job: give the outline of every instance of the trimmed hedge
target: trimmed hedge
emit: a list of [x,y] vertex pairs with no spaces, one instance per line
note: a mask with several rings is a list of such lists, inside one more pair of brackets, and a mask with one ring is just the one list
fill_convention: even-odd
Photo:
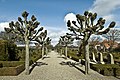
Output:
[[3,66],[2,62],[1,64],[0,62],[0,68],[4,67]]
[[22,64],[24,64],[24,62],[22,61],[0,61],[1,64],[2,62],[3,67],[14,67],[18,66]]
[[30,56],[30,65],[31,65],[35,62],[42,57],[41,50],[33,50],[32,54]]
[[21,73],[25,68],[24,64],[21,64],[21,65],[14,67],[6,67],[0,68],[0,76],[15,76]]
[[95,64],[91,65],[91,68],[101,74],[105,76],[120,76],[120,66],[115,64]]
[[17,46],[12,42],[5,40],[0,40],[0,61],[14,61],[18,60],[17,51]]
[[0,55],[0,60],[8,60],[8,51],[7,46],[8,48],[8,42],[5,40],[0,40],[0,53],[1,57]]
[[1,64],[2,62],[3,66],[4,67],[0,68],[0,76],[15,76],[19,74],[25,69],[25,65],[24,62],[12,61],[10,61],[6,62],[8,61],[3,62],[5,61],[0,61]]

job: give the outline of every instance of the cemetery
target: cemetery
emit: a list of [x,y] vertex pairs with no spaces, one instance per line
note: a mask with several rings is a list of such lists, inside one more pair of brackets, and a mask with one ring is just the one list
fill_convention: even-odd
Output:
[[[120,37],[120,29],[115,28],[117,24],[115,20],[107,22],[106,23],[107,19],[100,17],[100,15],[95,12],[88,11],[84,11],[81,15],[81,13],[75,13],[74,15],[75,19],[74,20],[70,19],[66,20],[66,23],[65,23],[67,31],[62,31],[66,33],[59,36],[57,36],[60,33],[56,34],[53,33],[55,32],[49,31],[50,29],[43,26],[41,26],[41,24],[35,15],[33,15],[25,10],[21,14],[16,20],[11,20],[8,25],[10,25],[3,28],[5,30],[0,32],[0,80],[119,80],[120,78],[120,45],[119,41]],[[59,37],[57,44],[53,45],[51,44],[55,43],[55,37]],[[102,36],[103,40],[98,36]],[[54,36],[49,36],[53,34],[56,36]]]

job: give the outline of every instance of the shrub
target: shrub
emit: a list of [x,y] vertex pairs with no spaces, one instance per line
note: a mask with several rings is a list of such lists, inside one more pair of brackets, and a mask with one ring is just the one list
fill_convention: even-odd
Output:
[[29,66],[33,64],[34,63],[33,60],[30,60],[29,62]]
[[[119,67],[120,69],[120,66],[115,64],[93,64],[95,65],[91,65],[91,68],[96,71],[103,75],[108,76],[114,76],[119,74],[120,72]],[[118,71],[117,72],[117,70],[118,70]]]
[[7,48],[8,46],[8,42],[5,40],[0,40],[0,60],[8,60],[8,56],[7,58],[8,54],[8,50]]
[[0,76],[13,76],[17,75],[22,72],[25,68],[25,63],[24,62],[16,61],[0,61],[1,64],[2,62],[2,66],[4,67],[0,68]]
[[0,62],[0,68],[4,67],[3,66],[2,62],[1,64]]
[[4,68],[5,67],[15,67],[19,65],[24,64],[24,62],[22,61],[0,61],[1,64],[2,62]]
[[116,76],[120,76],[120,67],[118,68],[114,68],[115,77]]
[[0,61],[13,61],[18,60],[17,53],[17,47],[14,43],[13,45],[13,42],[10,42],[5,40],[0,40]]
[[23,64],[21,64],[15,67],[6,67],[0,68],[0,76],[15,76],[19,74],[25,69],[25,65]]
[[18,60],[17,51],[17,45],[8,41],[8,60],[10,61],[14,61]]

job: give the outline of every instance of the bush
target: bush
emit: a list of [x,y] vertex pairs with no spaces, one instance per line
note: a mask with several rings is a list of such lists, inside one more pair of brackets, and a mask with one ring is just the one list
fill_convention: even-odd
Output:
[[11,42],[4,40],[0,40],[0,61],[13,61],[18,60],[17,53],[17,46]]
[[22,61],[0,61],[1,64],[2,62],[4,68],[5,67],[15,67],[19,65],[24,64],[24,62]]
[[33,60],[30,60],[29,62],[29,66],[33,64],[34,63]]
[[19,56],[18,58],[17,51],[17,45],[13,43],[11,44],[12,43],[8,41],[8,60],[10,61],[14,61],[18,60]]
[[118,68],[114,68],[115,77],[116,76],[120,76],[120,67]]
[[4,67],[3,66],[2,62],[1,64],[0,62],[0,68]]
[[[108,76],[114,76],[119,74],[120,72],[119,68],[120,70],[120,66],[115,64],[93,64],[95,65],[91,65],[91,68],[96,71],[103,75]],[[118,71],[117,72],[117,70],[118,70]]]
[[8,56],[7,58],[8,54],[8,50],[7,48],[8,46],[8,42],[5,40],[0,40],[0,60],[8,60]]
[[13,76],[17,75],[22,72],[25,68],[25,63],[24,62],[16,61],[0,61],[0,64],[1,62],[3,66],[4,67],[0,68],[0,76]]
[[25,65],[23,64],[21,64],[15,67],[6,67],[0,68],[0,76],[15,76],[19,74],[25,69]]

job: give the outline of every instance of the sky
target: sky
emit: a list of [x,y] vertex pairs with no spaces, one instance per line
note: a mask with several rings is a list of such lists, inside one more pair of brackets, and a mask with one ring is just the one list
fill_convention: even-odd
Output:
[[18,16],[21,16],[21,14],[23,11],[27,11],[29,14],[29,16],[34,15],[36,16],[38,21],[41,23],[39,26],[44,26],[44,29],[48,30],[48,35],[52,40],[52,44],[55,45],[58,41],[60,36],[64,35],[67,31],[68,32],[66,25],[66,23],[68,19],[73,20],[75,19],[75,14],[83,14],[86,10],[94,13],[95,11],[98,15],[98,17],[102,17],[106,19],[106,24],[108,24],[112,21],[115,21],[116,23],[116,28],[119,28],[120,26],[120,6],[120,0],[0,0],[0,31],[4,31],[4,27],[8,27],[10,25],[8,25],[10,21],[16,21]]

